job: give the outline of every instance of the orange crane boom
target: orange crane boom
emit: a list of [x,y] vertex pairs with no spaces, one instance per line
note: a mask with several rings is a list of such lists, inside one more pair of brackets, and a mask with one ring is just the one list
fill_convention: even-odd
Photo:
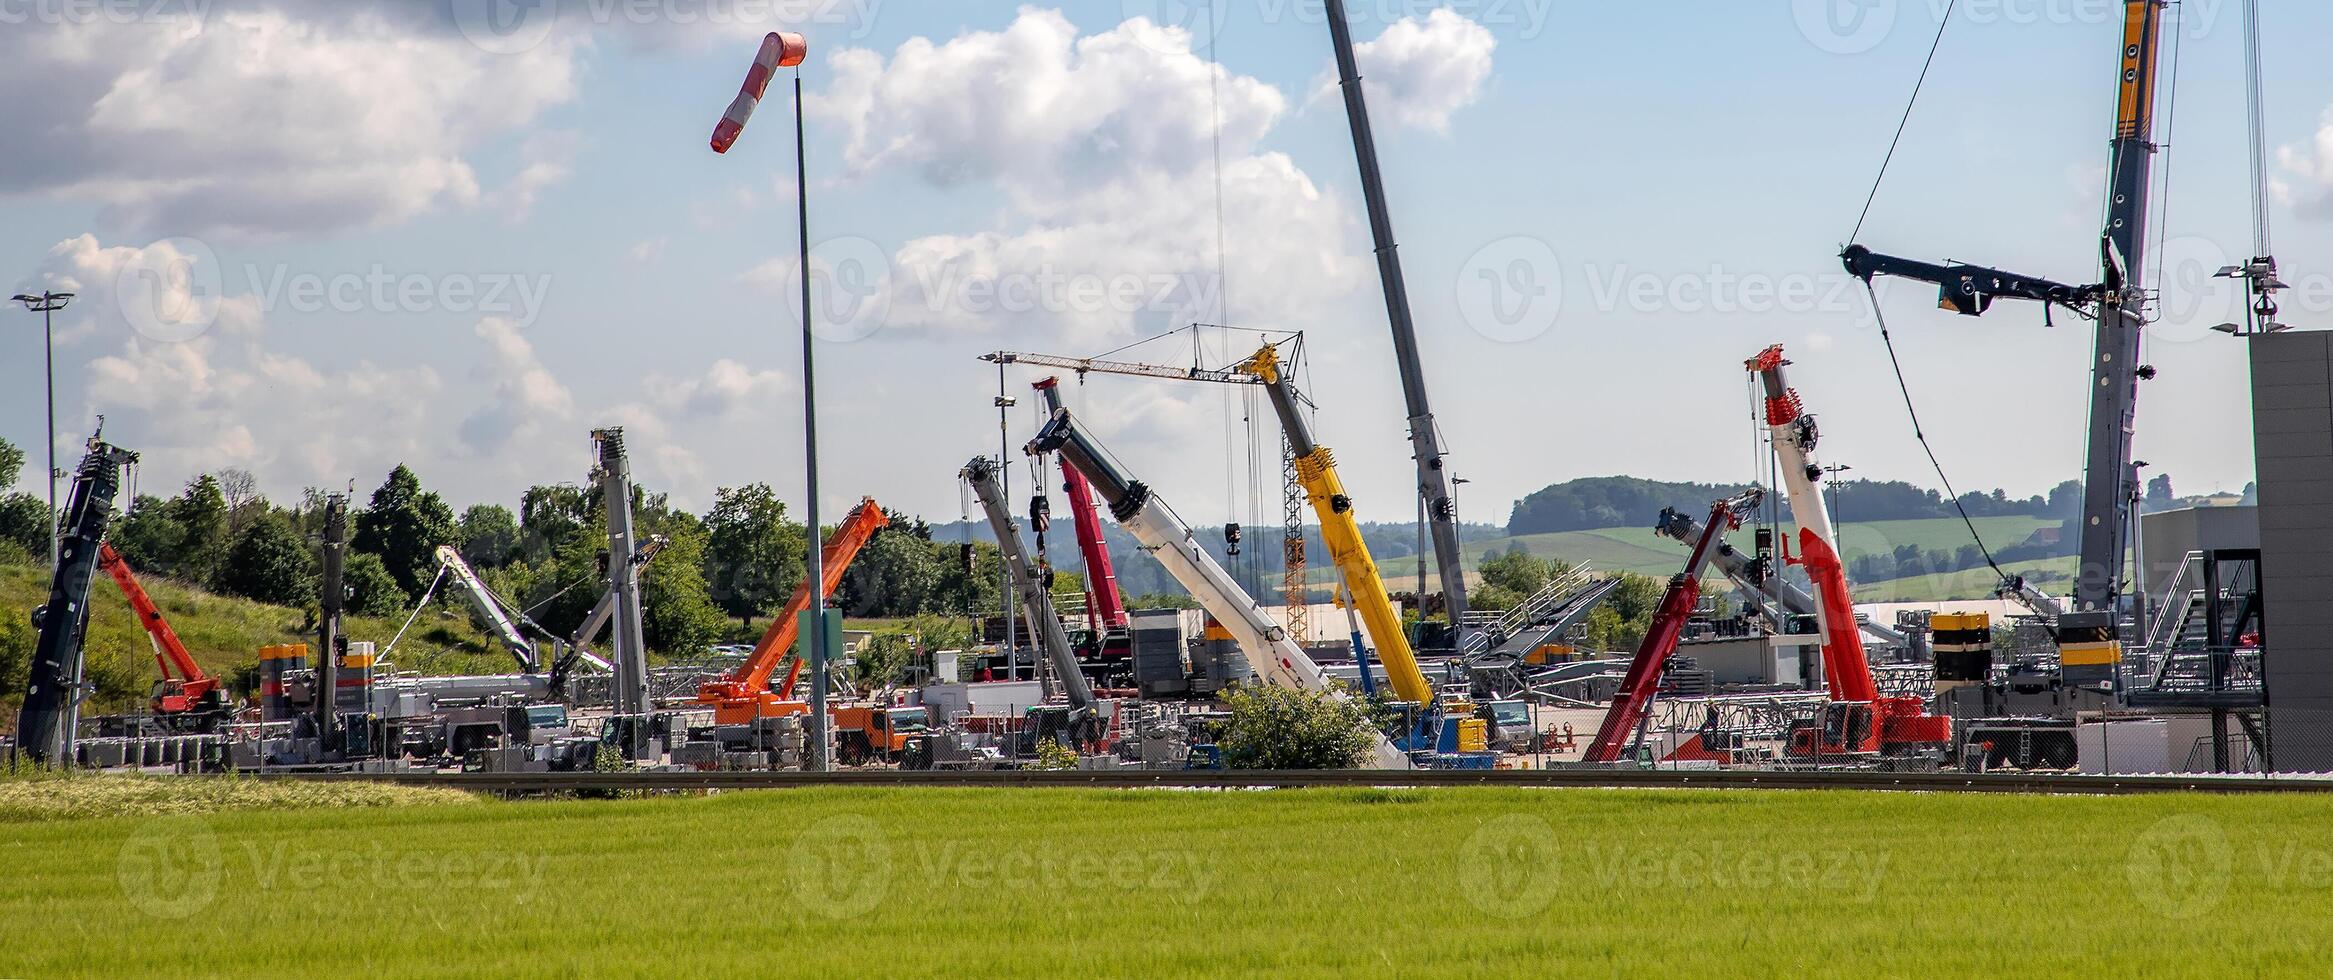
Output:
[[195,708],[220,689],[219,681],[207,675],[196,662],[138,580],[128,564],[109,543],[101,543],[99,566],[108,573],[128,601],[156,648],[155,657],[162,680],[151,707],[158,714],[179,714]]
[[[806,577],[743,664],[721,679],[702,685],[696,702],[714,707],[717,723],[742,724],[758,717],[806,713],[807,706],[792,699],[792,692],[801,671],[801,661],[796,658],[781,689],[773,693],[768,682],[777,665],[791,653],[799,628],[799,618],[809,605],[809,584]],[[872,497],[865,497],[822,548],[822,593],[832,595],[857,552],[889,521]]]

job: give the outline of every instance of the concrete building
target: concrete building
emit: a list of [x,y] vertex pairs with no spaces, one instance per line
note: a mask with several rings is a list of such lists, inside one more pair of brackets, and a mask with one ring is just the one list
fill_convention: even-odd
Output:
[[2258,489],[2257,524],[2260,542],[2264,608],[2264,662],[2269,748],[2272,766],[2283,771],[2333,771],[2333,332],[2287,332],[2249,337]]

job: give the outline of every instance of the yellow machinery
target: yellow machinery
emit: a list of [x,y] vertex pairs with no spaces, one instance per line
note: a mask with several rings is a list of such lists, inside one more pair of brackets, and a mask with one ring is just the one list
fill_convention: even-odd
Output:
[[1419,667],[1398,614],[1389,599],[1382,578],[1362,538],[1349,496],[1345,493],[1330,450],[1314,442],[1293,386],[1282,372],[1276,348],[1268,344],[1233,370],[1262,379],[1292,449],[1297,476],[1317,515],[1324,540],[1340,572],[1398,699],[1425,705],[1433,702],[1433,691]]

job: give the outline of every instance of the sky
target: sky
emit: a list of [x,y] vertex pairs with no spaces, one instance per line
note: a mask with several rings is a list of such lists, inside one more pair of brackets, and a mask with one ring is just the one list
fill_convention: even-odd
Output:
[[[371,489],[400,461],[459,506],[587,476],[591,428],[624,425],[639,481],[701,510],[719,488],[765,480],[798,505],[804,492],[792,70],[781,72],[734,150],[706,146],[766,30],[802,31],[822,499],[829,520],[862,495],[941,521],[964,514],[958,467],[1000,446],[992,349],[1094,356],[1194,322],[1230,325],[1123,350],[1124,359],[1221,365],[1273,330],[1305,333],[1301,382],[1366,520],[1404,520],[1413,483],[1399,382],[1322,9],[1313,0],[1131,0],[1050,6],[895,0],[1,0],[0,285],[80,293],[54,324],[59,454],[67,467],[100,413],[110,441],[142,453],[138,490],[169,494],[198,472],[240,466],[279,500],[308,487]],[[1781,342],[1832,460],[1862,476],[1933,486],[1863,291],[1838,265],[1947,0],[1685,0],[1655,5],[1526,0],[1358,0],[1349,7],[1432,400],[1467,521],[1502,522],[1516,497],[1576,476],[1746,482],[1757,459],[1743,359]],[[2094,282],[2121,4],[2099,0],[1961,0],[1859,240],[1883,251]],[[2157,320],[2149,327],[2136,450],[2184,494],[2243,487],[2252,471],[2243,342],[2209,331],[2243,302],[2213,271],[2252,254],[2240,5],[2188,0],[2175,8],[2177,85],[2163,112]],[[2091,333],[2087,324],[2007,301],[1980,320],[1935,311],[1933,290],[1883,281],[1880,297],[1928,436],[1956,485],[2032,495],[2081,474]],[[1268,410],[1229,386],[1098,376],[1065,384],[1069,403],[1117,456],[1196,524],[1272,513],[1277,447]],[[2290,323],[2333,325],[2333,61],[2319,56],[2333,7],[2278,2],[2264,13],[2272,215]],[[0,438],[43,444],[42,330],[32,313],[0,314]],[[1033,370],[1008,370],[1010,443],[1034,433]]]

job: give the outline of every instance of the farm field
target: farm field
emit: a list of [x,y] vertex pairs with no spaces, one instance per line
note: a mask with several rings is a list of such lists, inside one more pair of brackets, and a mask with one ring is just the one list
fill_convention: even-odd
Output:
[[2068,976],[2325,976],[2332,946],[2333,806],[2313,797],[2013,797],[1860,793],[1451,789],[1216,792],[932,789],[807,789],[629,801],[419,803],[392,808],[304,807],[65,820],[0,816],[0,916],[28,927],[0,951],[0,975],[991,976]]

